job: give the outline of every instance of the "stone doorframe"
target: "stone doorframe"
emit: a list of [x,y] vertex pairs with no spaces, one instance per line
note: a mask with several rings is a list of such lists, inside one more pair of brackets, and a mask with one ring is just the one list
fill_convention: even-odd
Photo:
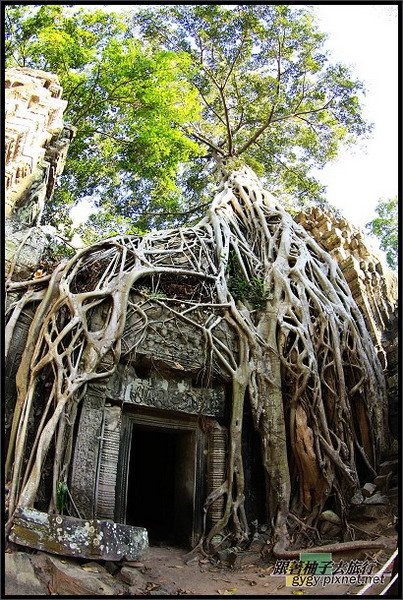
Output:
[[206,494],[206,437],[199,425],[198,417],[194,415],[180,415],[166,411],[160,411],[155,409],[135,408],[131,405],[123,405],[121,439],[118,463],[116,487],[116,499],[114,520],[119,523],[126,523],[126,510],[129,470],[129,462],[133,428],[139,425],[151,430],[164,432],[168,431],[180,433],[185,432],[194,433],[196,445],[193,496],[193,522],[190,542],[193,548],[202,536],[203,520],[202,512],[204,499]]

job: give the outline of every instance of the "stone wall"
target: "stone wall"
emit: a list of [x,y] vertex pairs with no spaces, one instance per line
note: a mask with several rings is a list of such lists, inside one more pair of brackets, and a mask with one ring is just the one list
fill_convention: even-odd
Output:
[[68,103],[61,99],[62,91],[57,76],[38,70],[26,68],[6,69],[5,79],[5,188],[6,244],[5,251],[6,275],[13,263],[13,280],[30,278],[44,253],[49,240],[39,226],[42,213],[45,205],[52,197],[58,177],[63,171],[69,145],[75,134],[75,128],[63,124],[63,113]]
[[160,377],[156,373],[152,373],[150,377],[144,378],[137,378],[134,367],[120,364],[108,383],[107,390],[107,396],[113,400],[137,406],[146,406],[190,414],[223,417],[225,410],[225,388],[221,385],[211,388],[193,387],[191,379],[185,375],[178,379],[167,379]]
[[[399,402],[398,395],[398,342],[399,336],[397,310],[398,287],[396,275],[383,263],[381,259],[367,244],[364,233],[345,219],[318,207],[314,207],[296,215],[295,220],[303,226],[321,246],[331,254],[338,264],[346,279],[355,301],[362,313],[368,329],[377,350],[380,361],[384,369],[388,398],[388,414],[389,428],[393,437],[397,439]],[[394,448],[392,443],[389,451],[393,454]]]
[[349,223],[346,219],[317,207],[313,207],[295,215],[295,220],[305,228],[321,247],[325,249],[335,259],[344,275],[354,298],[364,317],[368,329],[378,351],[379,357],[384,368],[387,366],[386,350],[383,343],[383,334],[392,319],[397,302],[397,278],[391,270],[383,264],[382,260],[373,250],[369,248],[362,231]]
[[62,91],[57,76],[38,70],[26,68],[6,69],[5,81],[5,214],[7,218],[15,215],[28,226],[37,224],[46,201],[52,196],[57,177],[63,170],[69,145],[74,133],[74,128],[63,125],[63,114],[68,102],[61,99]]

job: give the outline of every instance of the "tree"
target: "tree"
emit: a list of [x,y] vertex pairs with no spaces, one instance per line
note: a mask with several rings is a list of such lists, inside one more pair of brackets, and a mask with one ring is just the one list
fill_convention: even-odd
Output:
[[145,38],[169,49],[186,51],[192,58],[194,66],[191,82],[198,92],[203,109],[202,119],[188,127],[188,134],[208,147],[210,156],[239,157],[265,179],[273,193],[292,196],[292,200],[321,198],[324,189],[308,174],[313,166],[320,167],[336,156],[340,143],[348,143],[369,132],[371,127],[362,118],[360,100],[363,90],[362,84],[353,78],[345,66],[330,63],[323,49],[325,35],[319,32],[313,18],[307,10],[281,5],[240,5],[230,8],[218,5],[168,7],[158,10],[146,11],[135,16],[135,23],[140,23]]
[[378,215],[375,219],[367,224],[366,227],[370,233],[376,236],[380,241],[380,247],[385,251],[388,264],[393,269],[397,269],[398,261],[398,202],[397,197],[387,200],[379,200],[375,210]]
[[145,44],[128,34],[127,26],[118,15],[100,10],[88,11],[61,5],[43,5],[38,7],[7,6],[6,50],[8,66],[26,66],[48,70],[57,74],[64,89],[64,98],[69,102],[64,119],[77,128],[77,135],[70,148],[64,175],[52,202],[46,208],[44,220],[51,224],[68,223],[67,209],[84,196],[93,197],[95,204],[102,207],[109,220],[115,214],[121,226],[123,220],[119,209],[123,203],[132,221],[125,224],[126,230],[139,231],[155,224],[154,211],[169,209],[178,194],[176,183],[176,174],[179,164],[200,153],[198,145],[181,131],[181,126],[199,113],[199,108],[195,95],[186,81],[186,75],[191,66],[189,58],[185,53],[162,50],[153,51]]
[[[347,77],[344,67],[325,67],[326,59],[319,51],[321,39],[308,15],[283,5],[239,6],[231,10],[217,5],[188,5],[147,13],[136,18],[146,38],[193,58],[188,80],[199,92],[204,108],[199,119],[182,126],[183,132],[208,149],[205,161],[213,160],[221,188],[203,218],[193,226],[137,236],[118,236],[92,245],[56,269],[34,319],[18,373],[18,397],[10,441],[6,473],[11,476],[10,509],[34,504],[46,454],[53,439],[57,458],[54,465],[52,511],[57,509],[56,494],[58,482],[68,476],[78,405],[89,382],[111,375],[125,352],[130,354],[157,323],[147,315],[155,306],[180,328],[184,322],[204,337],[206,362],[202,375],[208,381],[220,369],[231,388],[227,473],[224,483],[204,500],[205,515],[218,497],[224,497],[224,516],[209,530],[205,529],[201,543],[209,551],[215,535],[230,536],[234,545],[245,541],[250,531],[244,507],[245,482],[242,458],[242,423],[244,407],[249,403],[255,428],[260,437],[262,461],[265,473],[267,521],[272,527],[275,555],[289,557],[286,547],[294,536],[299,541],[316,528],[324,508],[336,510],[347,530],[348,507],[352,497],[360,494],[361,479],[375,475],[385,442],[384,427],[385,384],[382,369],[363,318],[337,265],[267,192],[250,165],[264,174],[267,185],[277,175],[291,194],[307,182],[306,162],[322,162],[333,156],[341,140],[366,131],[356,94],[361,85]],[[31,451],[26,455],[26,436],[33,396],[42,392],[45,379],[47,410],[39,425]],[[158,285],[174,281],[183,282],[180,293],[160,296]],[[218,334],[220,322],[235,332],[236,348]],[[10,309],[6,341],[11,337],[16,319]],[[293,159],[295,169],[282,171],[274,165]],[[303,168],[297,163],[296,150],[306,157]],[[14,305],[18,315],[24,305],[24,296]],[[193,175],[200,184],[204,175],[196,169]],[[130,336],[130,345],[121,343]]]
[[58,5],[42,5],[34,14],[32,7],[9,7],[7,47],[11,63],[55,70],[60,77],[69,106],[66,118],[78,127],[78,135],[71,148],[61,185],[53,200],[59,212],[52,206],[45,217],[55,215],[80,197],[92,195],[107,213],[129,218],[132,228],[142,231],[151,227],[185,223],[201,215],[204,206],[220,182],[214,157],[238,157],[263,177],[272,191],[295,203],[323,199],[324,188],[310,174],[311,168],[321,166],[336,156],[340,143],[348,143],[371,130],[361,116],[360,96],[364,89],[342,64],[330,64],[322,47],[325,36],[319,32],[309,11],[283,5],[241,5],[231,8],[218,5],[159,7],[135,13],[131,28],[117,15],[100,11],[77,11]]

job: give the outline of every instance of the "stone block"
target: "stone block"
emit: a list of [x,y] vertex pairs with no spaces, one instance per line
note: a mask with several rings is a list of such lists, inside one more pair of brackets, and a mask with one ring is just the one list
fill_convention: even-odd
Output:
[[73,596],[98,596],[102,595],[115,596],[124,594],[126,591],[126,587],[109,574],[104,567],[96,563],[80,565],[72,560],[58,558],[45,553],[42,553],[34,559],[41,572],[42,578],[48,580],[48,588],[51,593],[56,595]]
[[18,508],[15,514],[13,526],[10,535],[10,541],[21,545],[56,554],[92,559],[110,560],[114,561],[123,559],[136,560],[141,557],[148,547],[148,535],[146,529],[104,520],[87,520],[66,516],[45,513],[31,508]]
[[22,596],[28,596],[47,595],[49,591],[45,583],[39,579],[35,572],[29,555],[23,552],[5,553],[4,573],[5,591],[6,596],[10,595],[18,598]]
[[379,505],[384,505],[389,503],[388,498],[378,492],[376,493],[370,497],[369,497],[364,500],[364,504]]
[[237,569],[245,565],[253,564],[257,564],[261,560],[262,556],[260,552],[252,551],[243,551],[236,553],[230,553],[229,558],[229,565],[233,568]]
[[372,483],[366,483],[362,488],[362,492],[364,497],[367,498],[371,496],[375,493],[376,487],[376,485]]
[[334,524],[338,525],[342,523],[340,518],[334,511],[330,510],[326,510],[321,513],[321,514],[319,518],[321,521],[325,521]]
[[127,566],[123,566],[120,572],[120,576],[124,582],[128,583],[131,586],[140,587],[146,584],[146,580],[143,574],[136,568]]

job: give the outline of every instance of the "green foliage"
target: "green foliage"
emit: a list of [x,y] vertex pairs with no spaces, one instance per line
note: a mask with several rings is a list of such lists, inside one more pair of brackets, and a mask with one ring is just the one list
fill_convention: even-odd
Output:
[[270,292],[264,280],[257,277],[252,277],[250,281],[246,280],[242,276],[236,275],[229,278],[229,289],[236,300],[247,300],[256,310],[263,310],[265,307],[267,302],[271,297]]
[[63,97],[69,101],[64,120],[77,127],[77,135],[69,150],[65,171],[52,202],[45,209],[43,220],[73,235],[67,210],[82,197],[92,196],[98,206],[118,219],[130,218],[135,229],[138,218],[143,219],[136,227],[153,226],[151,220],[143,218],[144,212],[156,213],[170,209],[179,193],[176,181],[178,166],[200,153],[199,145],[182,131],[183,124],[198,117],[200,110],[195,91],[189,87],[188,72],[192,67],[189,56],[185,53],[151,49],[131,35],[127,24],[117,15],[99,10],[78,10],[67,5],[42,5],[21,7],[7,6],[7,66],[27,66],[56,72],[64,89]]
[[240,267],[235,251],[231,250],[229,255],[228,274],[229,272],[228,286],[231,293],[236,300],[241,300],[249,302],[255,309],[260,310],[264,309],[268,300],[272,298],[271,292],[267,287],[266,281],[258,276],[252,276],[249,281],[243,273]]
[[324,188],[310,173],[313,167],[321,167],[337,155],[340,144],[349,143],[371,131],[361,112],[362,84],[353,77],[344,65],[330,63],[323,49],[324,35],[318,29],[308,8],[276,4],[227,6],[218,4],[139,7],[124,19],[111,11],[80,9],[70,5],[9,5],[6,9],[6,66],[21,65],[53,71],[59,76],[68,104],[66,120],[77,127],[77,136],[70,148],[65,171],[53,200],[44,213],[45,220],[73,234],[67,213],[69,205],[89,195],[104,215],[111,214],[109,225],[130,221],[135,231],[188,223],[191,218],[197,218],[219,180],[219,172],[213,167],[217,157],[236,157],[253,168],[273,193],[294,204],[323,200]]
[[107,208],[104,207],[101,211],[94,214],[89,217],[86,223],[79,226],[76,231],[85,245],[90,245],[102,239],[120,235],[131,235],[135,234],[140,235],[146,231],[136,227],[131,220],[120,215],[116,215],[113,211],[113,207]]
[[67,244],[62,240],[58,241],[51,235],[51,243],[47,247],[46,257],[47,261],[56,264],[62,260],[67,258],[71,258],[75,253],[75,249]]
[[56,507],[57,511],[61,514],[67,506],[67,502],[68,488],[66,483],[62,481],[57,482],[56,497]]
[[385,251],[388,264],[393,269],[397,269],[398,261],[398,199],[396,197],[386,200],[379,200],[376,209],[378,216],[372,221],[366,225],[367,230],[380,240],[380,247]]
[[203,109],[202,119],[189,127],[189,134],[207,146],[211,155],[238,156],[266,180],[272,192],[297,202],[323,199],[324,188],[309,174],[313,167],[321,167],[336,156],[341,143],[349,143],[368,133],[371,127],[362,118],[360,99],[363,93],[363,85],[354,79],[347,68],[340,64],[330,64],[323,48],[325,37],[318,29],[308,9],[284,5],[239,5],[231,7],[210,4],[206,5],[182,5],[144,11],[136,16],[145,37],[159,47],[189,52],[196,68],[190,72],[192,85],[197,89]]

